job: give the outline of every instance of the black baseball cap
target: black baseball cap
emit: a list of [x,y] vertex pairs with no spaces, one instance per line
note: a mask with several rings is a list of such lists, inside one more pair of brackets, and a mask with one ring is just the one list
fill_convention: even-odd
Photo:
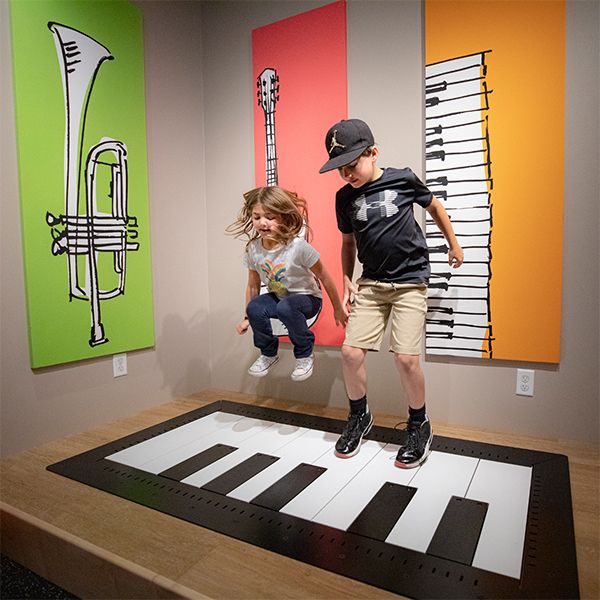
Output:
[[332,126],[326,134],[325,143],[326,148],[329,155],[329,160],[320,168],[319,173],[324,173],[341,167],[350,163],[360,156],[365,149],[375,144],[373,135],[368,125],[363,121],[359,119],[347,119],[339,122]]

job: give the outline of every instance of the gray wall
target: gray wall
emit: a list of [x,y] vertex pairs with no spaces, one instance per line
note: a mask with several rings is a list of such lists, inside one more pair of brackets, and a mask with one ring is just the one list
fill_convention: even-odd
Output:
[[[253,186],[253,83],[251,75],[251,29],[321,5],[327,2],[213,2],[137,1],[144,15],[150,203],[156,338],[156,348],[129,353],[129,376],[113,379],[111,357],[33,371],[29,367],[20,230],[9,33],[6,0],[0,0],[1,80],[2,85],[0,202],[1,284],[1,355],[2,453],[6,455],[210,386],[341,407],[346,405],[338,349],[317,349],[316,375],[299,385],[288,380],[293,363],[289,348],[273,376],[256,382],[245,373],[255,354],[249,335],[239,338],[232,329],[243,311],[244,273],[241,264],[242,244],[222,233],[238,211],[242,192]],[[425,362],[429,411],[434,420],[486,429],[598,442],[598,156],[598,33],[600,5],[593,0],[568,2],[564,267],[561,364],[554,366],[447,359]],[[422,173],[422,9],[418,1],[365,1],[348,2],[349,110],[372,124],[382,148],[381,164],[408,165]],[[405,402],[388,352],[368,356],[370,403],[375,411],[405,415]],[[514,391],[517,365],[537,369],[535,398],[516,397]],[[402,81],[393,72],[404,73]]]

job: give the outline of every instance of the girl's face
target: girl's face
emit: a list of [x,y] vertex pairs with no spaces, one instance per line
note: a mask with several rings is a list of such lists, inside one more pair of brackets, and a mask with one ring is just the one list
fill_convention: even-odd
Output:
[[254,205],[252,212],[252,223],[253,227],[258,233],[261,238],[270,238],[278,227],[280,227],[282,223],[282,219],[279,213],[272,212],[265,210],[264,204],[258,203]]

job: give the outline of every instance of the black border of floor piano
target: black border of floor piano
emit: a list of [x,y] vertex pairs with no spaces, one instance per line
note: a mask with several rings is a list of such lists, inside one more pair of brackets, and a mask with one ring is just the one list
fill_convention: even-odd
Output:
[[[343,429],[344,421],[221,400],[49,466],[50,471],[159,511],[274,552],[398,594],[414,598],[556,598],[579,598],[579,592],[568,461],[566,456],[529,450],[435,436],[432,450],[533,467],[521,576],[516,579],[397,546],[301,519],[107,460],[107,456],[217,411],[337,433]],[[402,432],[375,426],[367,437],[376,441],[398,443]]]

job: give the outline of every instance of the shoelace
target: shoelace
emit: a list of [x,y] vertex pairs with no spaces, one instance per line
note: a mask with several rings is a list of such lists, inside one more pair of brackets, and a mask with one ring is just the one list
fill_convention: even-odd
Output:
[[360,420],[362,416],[360,413],[350,413],[347,424],[343,432],[341,437],[345,440],[350,439],[358,427]]
[[402,429],[407,431],[408,436],[406,444],[410,450],[414,450],[418,449],[418,432],[419,426],[416,424],[412,424],[408,421],[400,421],[394,426],[394,430],[398,430],[399,425],[403,425],[407,426]]
[[419,441],[417,428],[407,428],[408,434],[407,445],[410,450],[417,450]]

